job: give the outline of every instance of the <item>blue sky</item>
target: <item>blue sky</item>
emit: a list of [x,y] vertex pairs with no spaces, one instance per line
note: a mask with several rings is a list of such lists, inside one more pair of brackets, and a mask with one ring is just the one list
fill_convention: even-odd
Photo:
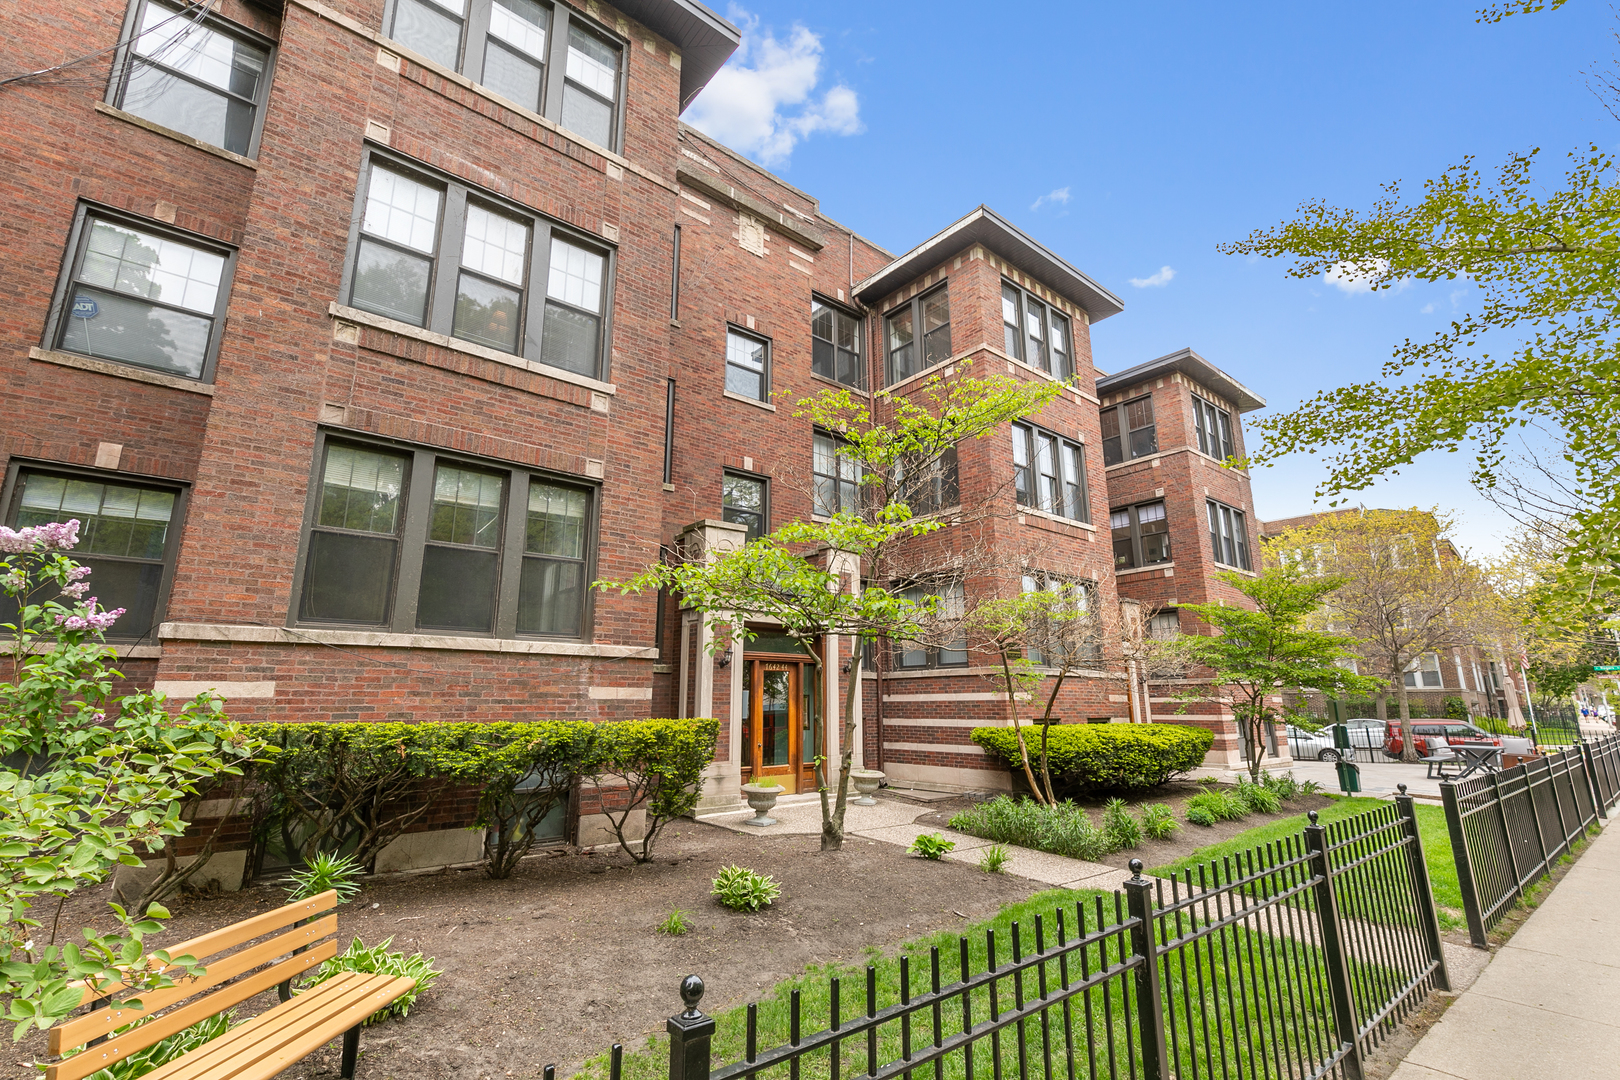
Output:
[[[1219,255],[1214,246],[1285,219],[1306,198],[1365,208],[1388,180],[1404,180],[1410,189],[1470,154],[1491,169],[1510,153],[1541,146],[1553,182],[1568,150],[1592,141],[1614,148],[1620,128],[1588,90],[1582,71],[1608,64],[1616,53],[1610,8],[1593,0],[1573,0],[1561,11],[1476,24],[1477,0],[1431,0],[1343,5],[1289,3],[1019,4],[753,0],[723,11],[746,30],[745,49],[685,116],[817,197],[827,214],[897,253],[919,242],[983,201],[1124,298],[1125,311],[1094,328],[1095,362],[1109,372],[1189,345],[1283,409],[1325,387],[1373,377],[1398,341],[1427,336],[1474,299],[1469,289],[1421,286],[1375,295],[1287,277],[1282,263]],[[1425,459],[1359,497],[1369,505],[1437,505],[1461,514],[1463,546],[1491,554],[1510,524],[1468,486],[1468,456],[1456,453]],[[1262,518],[1308,512],[1322,470],[1314,460],[1290,459],[1253,474],[1256,507]]]

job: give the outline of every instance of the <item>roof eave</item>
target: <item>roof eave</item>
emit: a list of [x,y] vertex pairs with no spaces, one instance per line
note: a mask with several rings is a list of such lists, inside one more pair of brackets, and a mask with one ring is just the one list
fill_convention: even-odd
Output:
[[1248,413],[1265,407],[1268,402],[1226,372],[1189,348],[1185,348],[1099,379],[1096,392],[1100,395],[1124,388],[1167,371],[1179,371],[1227,398],[1235,404],[1239,413]]
[[720,69],[740,45],[741,35],[740,29],[697,0],[610,0],[612,6],[674,44],[680,53],[680,111],[684,110]]
[[1123,300],[984,205],[903,254],[855,287],[854,295],[867,302],[879,300],[921,274],[929,267],[973,246],[981,245],[1079,305],[1093,323],[1123,311]]

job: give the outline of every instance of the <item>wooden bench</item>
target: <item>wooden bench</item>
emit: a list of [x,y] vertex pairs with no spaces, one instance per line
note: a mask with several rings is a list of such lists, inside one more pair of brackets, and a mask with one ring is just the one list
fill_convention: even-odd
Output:
[[[416,983],[410,978],[345,972],[291,997],[291,980],[337,954],[336,892],[329,891],[208,933],[167,950],[172,957],[190,955],[207,969],[200,978],[179,980],[176,986],[140,995],[140,1007],[101,1007],[49,1029],[49,1049],[53,1056],[83,1045],[84,1049],[47,1067],[46,1080],[79,1080],[271,988],[279,988],[282,1003],[144,1076],[146,1080],[268,1080],[339,1036],[343,1036],[342,1077],[353,1078],[362,1021],[409,992]],[[85,1004],[94,1004],[98,998],[86,988]],[[145,1022],[116,1034],[142,1018]]]

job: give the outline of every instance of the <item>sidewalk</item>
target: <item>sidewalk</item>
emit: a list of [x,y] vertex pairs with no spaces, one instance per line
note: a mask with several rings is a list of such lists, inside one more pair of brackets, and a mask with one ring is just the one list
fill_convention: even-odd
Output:
[[1391,1080],[1610,1080],[1620,1074],[1620,916],[1620,829],[1605,829],[1472,984],[1407,1055]]

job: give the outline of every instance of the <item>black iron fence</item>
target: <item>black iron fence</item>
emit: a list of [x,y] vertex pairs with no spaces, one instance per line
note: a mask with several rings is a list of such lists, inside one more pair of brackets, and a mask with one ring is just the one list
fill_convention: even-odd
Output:
[[1488,934],[1534,882],[1549,874],[1554,864],[1620,799],[1620,735],[1610,735],[1473,779],[1440,784],[1472,944],[1486,948]]
[[[721,1029],[698,1009],[704,984],[692,975],[680,987],[686,1010],[669,1020],[668,1080],[919,1080],[1004,1080],[1196,1080],[1313,1080],[1322,1076],[1361,1080],[1363,1056],[1434,989],[1450,989],[1413,804],[1404,792],[1395,804],[1327,826],[1315,822],[1293,837],[1165,879],[1143,877],[1139,860],[1122,891],[1082,901],[1005,934],[960,939],[957,948],[901,957],[898,967],[834,974],[825,989],[791,990],[785,1012],[773,1001],[725,1016]],[[631,1080],[658,1080],[667,1073],[663,1063],[637,1058]],[[617,1045],[607,1063],[608,1080],[624,1080],[627,1068]]]

